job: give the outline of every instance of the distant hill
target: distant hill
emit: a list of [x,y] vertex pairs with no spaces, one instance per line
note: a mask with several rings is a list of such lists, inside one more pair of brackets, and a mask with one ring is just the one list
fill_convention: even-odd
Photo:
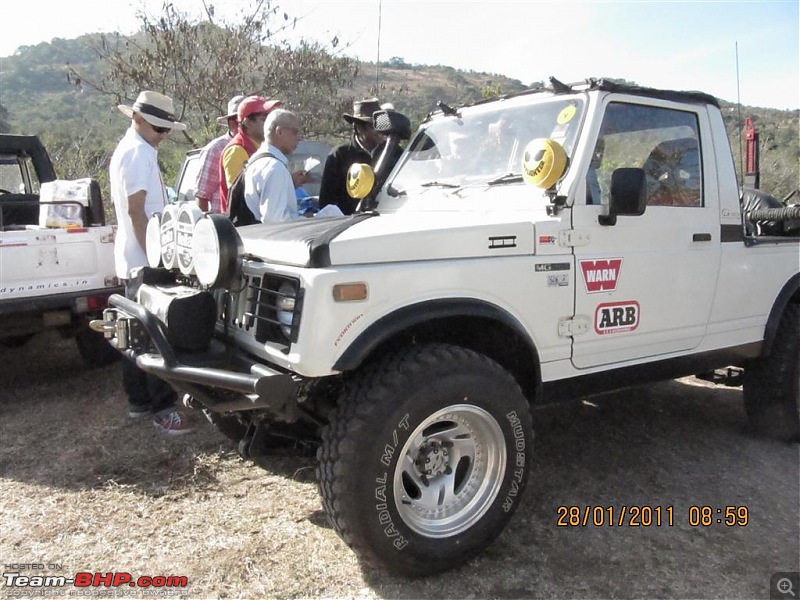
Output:
[[[73,39],[55,39],[51,42],[20,48],[14,56],[0,58],[0,106],[7,111],[5,118],[13,133],[37,133],[65,144],[68,140],[83,148],[86,144],[98,150],[112,148],[123,130],[115,99],[103,96],[68,75],[67,64],[92,77],[97,76],[102,67],[92,48],[101,37],[96,33]],[[341,96],[357,98],[373,95],[379,81],[378,96],[381,102],[391,102],[417,124],[442,101],[455,106],[495,95],[510,93],[541,86],[543,82],[523,82],[502,75],[460,70],[441,65],[411,65],[396,57],[381,64],[377,78],[375,63],[362,62],[352,88],[341,90]],[[744,106],[739,108],[731,102],[720,99],[734,154],[739,154],[739,117],[750,117],[759,131],[761,143],[762,187],[781,197],[800,186],[799,110],[789,111]],[[177,138],[163,145],[160,154],[168,177],[175,175],[186,147]],[[98,165],[104,165],[101,151],[94,159]],[[338,143],[338,139],[327,139],[329,143]],[[343,120],[343,138],[347,129]]]

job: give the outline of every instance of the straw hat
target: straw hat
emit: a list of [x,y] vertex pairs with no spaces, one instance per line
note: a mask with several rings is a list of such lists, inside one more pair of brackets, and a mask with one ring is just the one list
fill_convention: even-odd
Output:
[[173,100],[168,96],[152,91],[142,91],[132,106],[122,105],[118,105],[119,110],[128,118],[132,118],[134,113],[138,113],[150,124],[157,127],[163,127],[178,130],[185,130],[187,126],[183,123],[177,122],[174,113]]
[[231,98],[228,103],[227,108],[227,114],[219,117],[216,119],[219,124],[224,126],[227,125],[227,121],[232,118],[238,118],[237,114],[237,110],[239,105],[246,97],[242,95],[238,95]]

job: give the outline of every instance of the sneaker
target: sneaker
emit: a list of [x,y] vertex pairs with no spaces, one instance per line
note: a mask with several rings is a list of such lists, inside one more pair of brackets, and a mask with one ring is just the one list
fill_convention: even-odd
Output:
[[191,410],[196,409],[198,404],[196,400],[189,394],[184,394],[181,399],[181,402],[184,408]]
[[128,417],[132,419],[140,419],[151,415],[150,409],[139,410],[129,409],[128,413]]
[[181,435],[189,433],[193,430],[188,424],[184,417],[176,410],[175,410],[158,417],[156,417],[153,422],[156,429],[163,433],[170,435]]

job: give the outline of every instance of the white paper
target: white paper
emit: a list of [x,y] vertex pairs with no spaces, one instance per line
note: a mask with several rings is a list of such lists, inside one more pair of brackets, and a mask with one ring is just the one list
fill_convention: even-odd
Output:
[[315,216],[318,218],[335,217],[344,216],[341,210],[336,205],[330,204],[324,207],[317,212]]
[[320,164],[320,160],[314,157],[308,157],[304,163],[304,171],[308,172],[312,170]]

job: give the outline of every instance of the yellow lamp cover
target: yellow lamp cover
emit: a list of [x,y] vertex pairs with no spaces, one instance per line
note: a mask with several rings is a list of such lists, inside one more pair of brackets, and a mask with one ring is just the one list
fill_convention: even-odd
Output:
[[542,189],[548,189],[555,185],[565,172],[567,163],[567,157],[564,148],[557,142],[548,138],[537,138],[528,143],[523,153],[522,162],[522,168],[523,178],[526,182]]
[[346,184],[348,194],[353,198],[361,199],[367,196],[372,189],[375,183],[375,177],[373,169],[370,165],[362,163],[354,163],[348,170]]

